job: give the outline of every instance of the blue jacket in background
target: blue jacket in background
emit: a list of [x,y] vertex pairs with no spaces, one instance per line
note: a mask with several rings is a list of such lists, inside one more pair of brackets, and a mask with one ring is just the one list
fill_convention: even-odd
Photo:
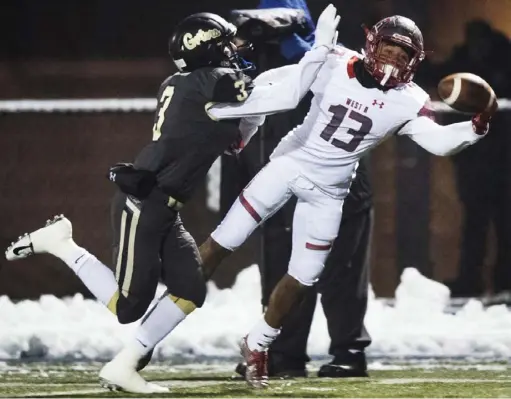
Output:
[[295,34],[292,35],[282,40],[280,44],[280,51],[282,56],[291,62],[297,62],[312,46],[315,39],[314,33],[315,29],[315,25],[310,14],[306,1],[307,0],[260,0],[258,8],[260,9],[275,8],[281,8],[300,9],[304,11],[306,16],[308,29],[309,31],[305,37]]

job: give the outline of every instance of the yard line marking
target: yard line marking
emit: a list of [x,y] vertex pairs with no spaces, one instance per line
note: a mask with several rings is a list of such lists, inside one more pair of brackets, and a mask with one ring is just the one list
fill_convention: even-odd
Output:
[[500,383],[511,382],[511,379],[484,379],[454,378],[387,378],[383,379],[376,379],[372,381],[380,384],[402,384],[425,383]]

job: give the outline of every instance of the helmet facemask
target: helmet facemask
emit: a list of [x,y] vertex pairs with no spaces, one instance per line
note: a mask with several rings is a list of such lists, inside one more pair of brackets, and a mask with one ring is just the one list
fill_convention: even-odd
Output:
[[243,58],[242,55],[252,50],[252,45],[248,42],[244,42],[241,46],[237,46],[234,42],[235,40],[234,36],[219,43],[218,44],[221,55],[220,66],[237,70],[242,71],[246,71],[255,69],[254,65]]

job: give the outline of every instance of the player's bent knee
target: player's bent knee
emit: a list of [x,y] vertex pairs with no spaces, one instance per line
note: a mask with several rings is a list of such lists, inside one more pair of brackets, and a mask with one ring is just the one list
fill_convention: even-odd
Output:
[[145,313],[146,309],[143,311],[139,311],[135,309],[125,308],[123,309],[118,309],[117,314],[117,318],[120,324],[128,324],[136,321],[142,318]]
[[205,289],[199,293],[198,297],[194,302],[197,308],[198,306],[198,308],[202,307],[205,301],[207,293],[207,289],[205,286]]
[[211,235],[211,237],[214,241],[227,250],[234,251],[245,242],[255,229],[261,220],[261,217],[255,217],[252,213],[248,212],[238,198],[224,219]]
[[[191,309],[189,313],[195,309],[202,307],[205,301],[206,296],[207,292],[207,288],[205,284],[202,285],[195,287],[192,292],[188,294],[180,296],[181,302],[183,305],[182,309],[186,315],[188,311],[186,310]],[[190,305],[185,304],[189,301]],[[181,305],[177,303],[179,307]]]
[[117,302],[117,307],[116,312],[117,318],[120,324],[126,324],[134,322],[142,318],[148,309],[151,302],[154,297],[152,296],[147,299],[141,300],[134,298],[127,298],[123,296],[120,296]]
[[179,307],[184,314],[188,315],[193,312],[196,308],[200,308],[204,303],[205,299],[205,295],[201,298],[196,299],[192,300],[187,299],[170,294],[169,293],[169,298]]
[[196,309],[201,307],[204,303],[204,301],[200,302],[196,304],[195,302],[170,294],[169,293],[169,297],[176,305],[185,315],[189,315],[191,313]]
[[194,303],[194,305],[198,308],[202,307],[205,301],[207,293],[207,287],[205,283],[204,283],[195,289],[192,295],[190,295],[190,301]]
[[189,275],[187,279],[179,284],[173,284],[170,281],[167,285],[167,294],[185,314],[189,314],[196,308],[200,308],[204,304],[207,292],[207,288],[205,280],[199,269],[197,273],[193,273],[193,275]]

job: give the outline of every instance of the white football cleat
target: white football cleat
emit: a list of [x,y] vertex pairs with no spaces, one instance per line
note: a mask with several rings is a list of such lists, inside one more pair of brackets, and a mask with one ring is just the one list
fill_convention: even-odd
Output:
[[141,355],[129,347],[125,347],[117,356],[103,367],[99,373],[100,385],[104,388],[114,391],[124,391],[134,393],[148,394],[153,393],[169,393],[169,388],[148,382],[136,371],[137,363]]
[[58,215],[47,221],[45,226],[31,233],[27,233],[20,237],[8,247],[5,253],[7,260],[12,261],[26,258],[34,254],[45,253],[49,253],[54,255],[59,252],[58,247],[67,243],[72,242],[72,225],[70,221],[62,215]]

